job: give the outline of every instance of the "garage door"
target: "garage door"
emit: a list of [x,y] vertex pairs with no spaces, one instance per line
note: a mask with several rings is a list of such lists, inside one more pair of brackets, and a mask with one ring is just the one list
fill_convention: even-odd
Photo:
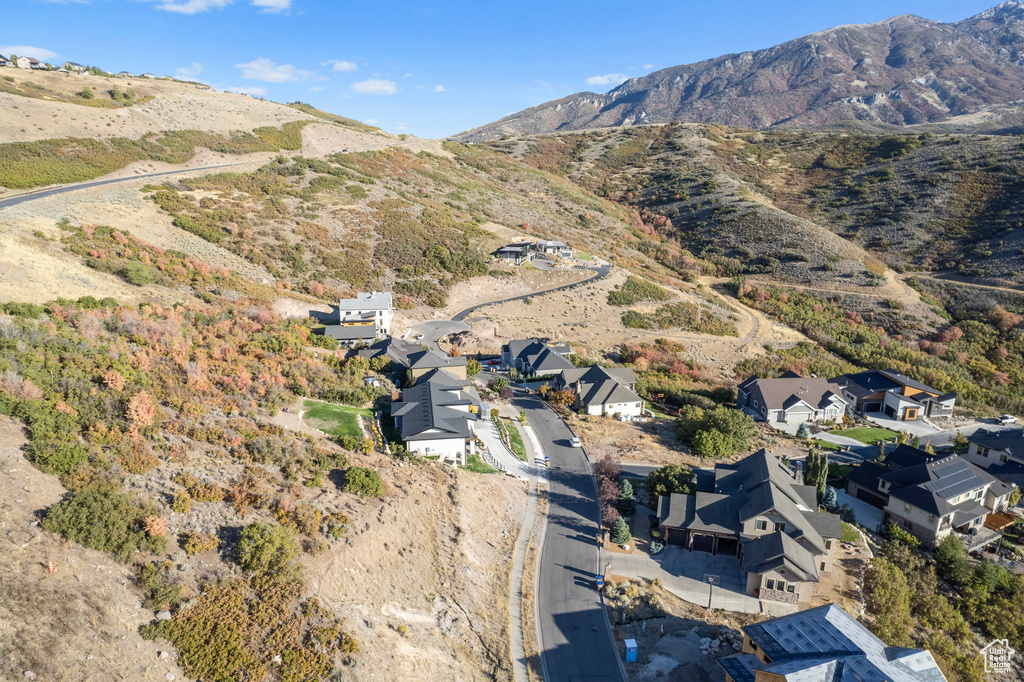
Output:
[[856,498],[866,502],[878,508],[884,508],[887,502],[885,498],[875,494],[868,490],[859,487]]
[[701,535],[695,534],[694,537],[691,549],[695,551],[709,552],[709,553],[713,551],[714,543],[714,537],[709,535]]
[[717,552],[719,554],[733,556],[738,554],[739,544],[738,539],[719,537]]
[[676,528],[666,528],[666,543],[674,545],[685,545],[687,541],[687,532],[684,530]]
[[882,403],[878,402],[872,402],[870,403],[864,403],[864,412],[881,412]]

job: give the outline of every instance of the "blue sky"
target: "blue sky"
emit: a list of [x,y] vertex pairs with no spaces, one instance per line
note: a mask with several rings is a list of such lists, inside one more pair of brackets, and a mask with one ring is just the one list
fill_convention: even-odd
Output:
[[424,137],[443,137],[540,103],[581,91],[606,92],[628,76],[639,76],[660,68],[772,45],[836,25],[877,21],[898,14],[910,13],[941,21],[956,21],[995,5],[997,0],[868,0],[836,2],[721,0],[714,2],[686,0],[636,3],[564,0],[401,2],[386,0],[6,0],[0,21],[0,54],[6,50],[56,61],[70,60],[115,71],[177,75],[282,101],[302,100],[332,112],[370,122],[392,132],[407,132]]

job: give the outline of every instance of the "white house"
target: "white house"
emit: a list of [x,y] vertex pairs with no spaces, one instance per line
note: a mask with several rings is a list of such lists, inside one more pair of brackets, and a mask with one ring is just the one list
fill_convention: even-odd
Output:
[[465,467],[468,454],[475,454],[474,428],[480,411],[480,400],[470,382],[466,381],[443,369],[436,369],[421,377],[416,384],[403,390],[400,399],[392,404],[391,415],[408,451],[427,457],[432,457]]
[[14,65],[23,69],[46,70],[46,64],[32,57],[20,56],[17,59]]
[[750,378],[739,385],[737,392],[737,407],[757,419],[771,423],[801,424],[805,422],[816,422],[840,419],[847,412],[847,401],[843,398],[841,389],[835,384],[823,378],[803,377],[791,371],[778,378]]
[[555,375],[555,387],[561,390],[569,389],[575,393],[576,398],[573,409],[582,410],[588,415],[623,416],[643,416],[644,402],[635,391],[635,374],[631,368],[605,368],[598,365],[593,365],[589,367],[566,369]]
[[392,293],[386,292],[361,292],[353,299],[341,299],[339,303],[339,323],[343,326],[374,326],[378,336],[389,336],[394,316],[394,306]]
[[73,62],[67,61],[61,67],[69,72],[82,73],[88,70],[86,66]]

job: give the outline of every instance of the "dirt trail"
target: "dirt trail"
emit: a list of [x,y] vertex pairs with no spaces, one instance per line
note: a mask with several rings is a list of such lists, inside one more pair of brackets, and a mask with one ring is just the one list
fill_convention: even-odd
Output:
[[933,276],[923,273],[905,273],[900,275],[902,283],[906,286],[904,280],[914,277],[919,280],[923,279],[939,283],[946,284],[997,291],[1018,295],[1024,295],[1024,289],[1019,289],[989,285],[963,281],[955,279],[950,279]]

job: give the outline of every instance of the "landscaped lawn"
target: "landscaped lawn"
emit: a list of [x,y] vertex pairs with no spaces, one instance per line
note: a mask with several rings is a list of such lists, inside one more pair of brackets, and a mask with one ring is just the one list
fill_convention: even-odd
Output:
[[645,403],[645,407],[652,412],[655,418],[669,419],[673,419],[677,416],[669,413],[665,411],[657,405],[649,402]]
[[510,448],[513,453],[522,461],[527,461],[527,457],[525,445],[520,434],[511,419],[504,417],[502,420],[504,426],[508,433]]
[[588,261],[593,259],[593,256],[591,254],[584,252],[576,252],[576,256],[579,260]]
[[837,430],[828,432],[834,435],[841,436],[858,440],[866,444],[874,444],[879,440],[888,441],[895,440],[898,434],[888,429],[867,427],[858,427],[846,430]]
[[337,438],[348,436],[362,440],[366,435],[360,427],[355,415],[361,415],[367,420],[373,420],[373,414],[371,410],[306,400],[304,404],[305,411],[302,416],[311,426]]
[[851,525],[845,522],[841,522],[841,541],[844,543],[857,544],[859,545],[861,541],[861,537],[855,528]]
[[477,454],[470,454],[467,458],[467,465],[461,468],[472,472],[485,474],[498,473],[498,470],[492,467],[488,464]]
[[832,451],[836,451],[840,450],[842,446],[828,441],[824,441],[819,439],[813,439],[814,445],[820,448]]

